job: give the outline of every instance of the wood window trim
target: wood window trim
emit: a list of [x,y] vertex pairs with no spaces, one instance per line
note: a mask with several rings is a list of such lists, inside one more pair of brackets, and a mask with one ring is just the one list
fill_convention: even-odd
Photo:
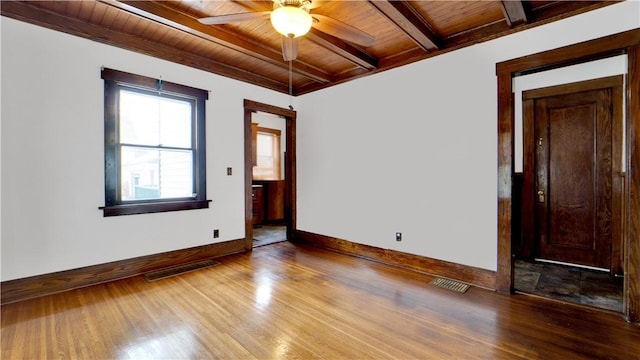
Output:
[[211,200],[179,200],[175,201],[163,202],[139,203],[129,204],[99,207],[104,211],[104,217],[112,216],[129,215],[149,213],[163,212],[184,210],[208,208]]
[[162,80],[112,69],[108,68],[103,68],[101,72],[101,79],[110,80],[137,86],[147,89],[153,89],[169,93],[179,94],[208,100],[208,91],[188,86]]
[[275,136],[280,137],[281,135],[281,131],[277,129],[274,129],[262,127],[258,126],[257,129],[258,133],[264,133],[271,134]]
[[496,290],[501,293],[510,294],[513,286],[513,265],[511,257],[512,192],[513,172],[514,116],[514,108],[512,82],[513,77],[567,66],[627,53],[628,61],[626,99],[627,145],[627,171],[625,191],[625,225],[622,234],[626,236],[625,286],[624,297],[626,319],[631,322],[640,322],[640,215],[640,171],[634,169],[640,165],[640,89],[629,84],[640,84],[640,28],[628,31],[503,62],[496,64],[498,92],[498,222],[498,260],[496,278]]
[[[102,68],[101,77],[104,81],[105,105],[105,134],[105,205],[98,208],[103,211],[103,217],[198,209],[208,208],[211,201],[206,199],[206,159],[205,102],[208,98],[208,91],[148,77],[107,68]],[[195,112],[194,137],[196,142],[193,147],[196,151],[194,163],[194,177],[196,197],[191,198],[164,199],[129,202],[123,203],[117,195],[119,179],[114,168],[118,163],[113,147],[116,142],[115,118],[117,114],[115,95],[116,89],[120,84],[148,91],[156,91],[163,94],[171,94],[191,98],[194,103]]]

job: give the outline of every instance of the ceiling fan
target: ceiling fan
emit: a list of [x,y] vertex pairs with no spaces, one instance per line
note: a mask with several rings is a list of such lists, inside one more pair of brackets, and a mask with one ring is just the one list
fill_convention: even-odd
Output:
[[273,0],[273,10],[228,14],[208,17],[197,19],[202,23],[208,25],[216,25],[270,18],[272,26],[282,35],[282,53],[285,61],[291,61],[296,59],[298,51],[299,38],[308,32],[311,27],[328,34],[352,43],[366,47],[373,45],[375,41],[374,37],[352,26],[328,16],[311,12],[313,10],[325,4],[327,0]]

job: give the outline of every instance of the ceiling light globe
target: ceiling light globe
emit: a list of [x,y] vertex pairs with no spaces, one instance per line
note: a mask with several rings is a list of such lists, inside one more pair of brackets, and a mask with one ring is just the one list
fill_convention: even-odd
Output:
[[304,35],[310,30],[312,23],[312,17],[308,12],[300,8],[292,6],[283,6],[276,9],[271,12],[271,22],[276,31],[287,37],[298,37]]

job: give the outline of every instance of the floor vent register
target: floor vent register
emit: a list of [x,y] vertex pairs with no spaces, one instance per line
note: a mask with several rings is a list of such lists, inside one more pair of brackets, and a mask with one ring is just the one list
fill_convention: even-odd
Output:
[[469,285],[457,281],[441,278],[436,278],[430,282],[430,284],[446,289],[461,293],[465,293],[469,289]]

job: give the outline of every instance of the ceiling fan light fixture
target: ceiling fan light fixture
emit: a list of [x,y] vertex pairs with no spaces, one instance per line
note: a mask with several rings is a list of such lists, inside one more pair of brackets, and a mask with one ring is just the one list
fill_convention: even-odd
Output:
[[271,12],[271,22],[274,28],[281,34],[288,37],[298,37],[307,33],[310,29],[313,21],[311,15],[303,8],[288,5],[277,8]]

